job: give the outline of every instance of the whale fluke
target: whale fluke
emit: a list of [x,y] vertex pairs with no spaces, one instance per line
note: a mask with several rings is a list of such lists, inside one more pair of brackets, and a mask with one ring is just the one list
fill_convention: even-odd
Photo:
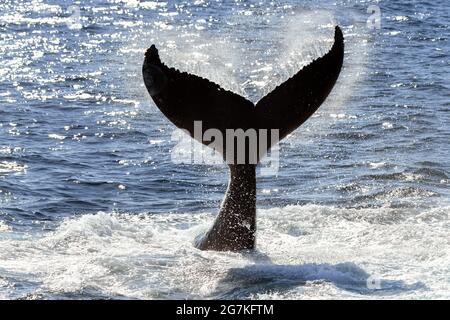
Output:
[[281,84],[255,104],[258,117],[259,126],[265,128],[276,128],[280,130],[280,140],[293,131],[302,124],[317,110],[327,97],[336,83],[342,67],[344,55],[344,40],[341,28],[335,27],[334,43],[328,53],[310,63],[289,79]]
[[[254,129],[257,133],[257,148],[252,148],[250,140],[246,141],[244,162],[239,162],[236,155],[236,146],[233,153],[227,146],[227,138],[223,142],[223,148],[219,150],[230,169],[230,182],[218,216],[211,230],[196,240],[196,245],[199,249],[225,251],[234,251],[255,248],[256,218],[256,165],[267,150],[275,143],[285,137],[308,119],[320,106],[328,96],[337,80],[343,63],[344,53],[344,38],[340,28],[336,26],[333,45],[328,53],[312,62],[292,77],[280,85],[254,105],[252,102],[204,78],[168,67],[162,62],[154,44],[146,51],[143,67],[143,76],[146,87],[156,105],[165,116],[179,128],[187,130],[192,137],[207,145],[212,142],[203,140],[203,134],[210,129],[217,129],[225,138],[227,130],[243,130]],[[259,133],[265,129],[269,132],[276,129],[278,140],[272,139],[271,134],[264,136]],[[195,134],[195,121],[202,121],[200,137]],[[260,139],[267,139],[266,144],[259,144]],[[227,153],[232,153],[229,158]]]

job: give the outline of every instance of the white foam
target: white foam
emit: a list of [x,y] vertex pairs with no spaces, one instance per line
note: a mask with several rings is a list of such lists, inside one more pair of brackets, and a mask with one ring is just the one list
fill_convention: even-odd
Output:
[[381,168],[386,166],[386,162],[382,161],[380,162],[370,162],[368,163],[370,167],[370,168],[375,169]]
[[0,161],[0,174],[4,174],[16,172],[23,172],[25,173],[27,169],[27,165],[21,164],[14,161]]
[[60,140],[64,140],[66,137],[66,136],[54,133],[50,133],[52,134],[48,134],[48,137],[52,139]]
[[[448,241],[450,205],[424,211],[409,212],[388,208],[358,209],[344,209],[315,205],[304,205],[258,211],[258,240],[256,253],[223,253],[198,251],[192,244],[193,239],[212,222],[213,214],[174,214],[136,215],[99,213],[66,220],[55,231],[20,239],[11,232],[0,240],[0,277],[7,281],[14,281],[3,275],[11,274],[38,284],[13,295],[67,293],[78,294],[88,289],[100,295],[150,299],[159,298],[244,298],[304,299],[317,298],[390,298],[450,298],[450,245]],[[0,285],[0,296],[13,294]],[[376,291],[368,287],[369,280],[380,286]]]
[[1,221],[0,222],[0,232],[7,232],[11,230],[11,229],[5,222]]

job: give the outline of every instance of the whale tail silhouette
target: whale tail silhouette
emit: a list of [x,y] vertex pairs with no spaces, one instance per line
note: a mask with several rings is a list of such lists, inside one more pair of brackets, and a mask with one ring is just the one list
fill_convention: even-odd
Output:
[[[161,62],[158,52],[154,44],[146,51],[143,67],[143,76],[145,85],[155,104],[166,117],[178,127],[186,130],[193,138],[206,145],[212,145],[212,141],[204,138],[210,128],[226,138],[228,130],[246,132],[254,129],[256,140],[244,139],[244,148],[239,150],[234,139],[223,139],[221,149],[214,144],[215,151],[219,151],[230,168],[230,182],[218,216],[211,230],[196,240],[197,248],[224,251],[233,251],[254,248],[256,225],[256,166],[259,161],[270,148],[307,120],[323,103],[336,83],[342,67],[344,54],[344,41],[341,29],[336,26],[333,45],[328,53],[310,63],[289,79],[281,84],[255,104],[240,96],[224,89],[209,80],[171,68]],[[201,122],[200,134],[196,134],[196,122]]]

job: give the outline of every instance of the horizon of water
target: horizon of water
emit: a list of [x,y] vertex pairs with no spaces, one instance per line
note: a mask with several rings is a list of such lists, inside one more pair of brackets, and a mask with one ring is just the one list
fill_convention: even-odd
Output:
[[[74,4],[60,0],[4,1],[0,5],[0,240],[0,299],[224,299],[411,299],[442,299],[450,297],[449,110],[449,32],[450,14],[445,1],[274,1],[146,1],[92,0]],[[258,176],[257,190],[258,224],[256,252],[234,253],[203,252],[193,248],[192,239],[211,225],[227,186],[228,172],[225,165],[175,164],[170,153],[180,145],[173,138],[175,127],[156,109],[143,84],[141,70],[145,49],[155,43],[164,63],[207,78],[255,102],[330,48],[335,24],[341,25],[345,39],[345,58],[343,70],[331,95],[314,116],[280,144],[280,168],[275,176]],[[378,25],[372,23],[378,8],[381,15]]]

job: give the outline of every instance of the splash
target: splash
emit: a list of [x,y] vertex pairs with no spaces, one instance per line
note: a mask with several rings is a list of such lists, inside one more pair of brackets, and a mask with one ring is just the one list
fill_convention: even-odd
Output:
[[[349,209],[315,205],[298,205],[281,208],[263,209],[258,212],[259,231],[257,251],[252,253],[229,253],[207,252],[195,249],[191,240],[212,222],[214,216],[208,213],[196,214],[150,214],[140,215],[101,213],[68,219],[56,226],[56,230],[38,235],[21,237],[10,230],[0,241],[0,280],[0,295],[8,297],[57,296],[68,298],[117,298],[121,297],[146,299],[227,298],[245,299],[249,298],[318,299],[339,297],[361,299],[371,298],[375,295],[379,298],[448,298],[449,289],[448,273],[449,257],[448,236],[450,207],[445,206],[413,213],[390,208]],[[9,289],[22,279],[28,280],[14,290]],[[379,285],[375,289],[370,286],[371,280]],[[402,223],[391,223],[400,219]]]

